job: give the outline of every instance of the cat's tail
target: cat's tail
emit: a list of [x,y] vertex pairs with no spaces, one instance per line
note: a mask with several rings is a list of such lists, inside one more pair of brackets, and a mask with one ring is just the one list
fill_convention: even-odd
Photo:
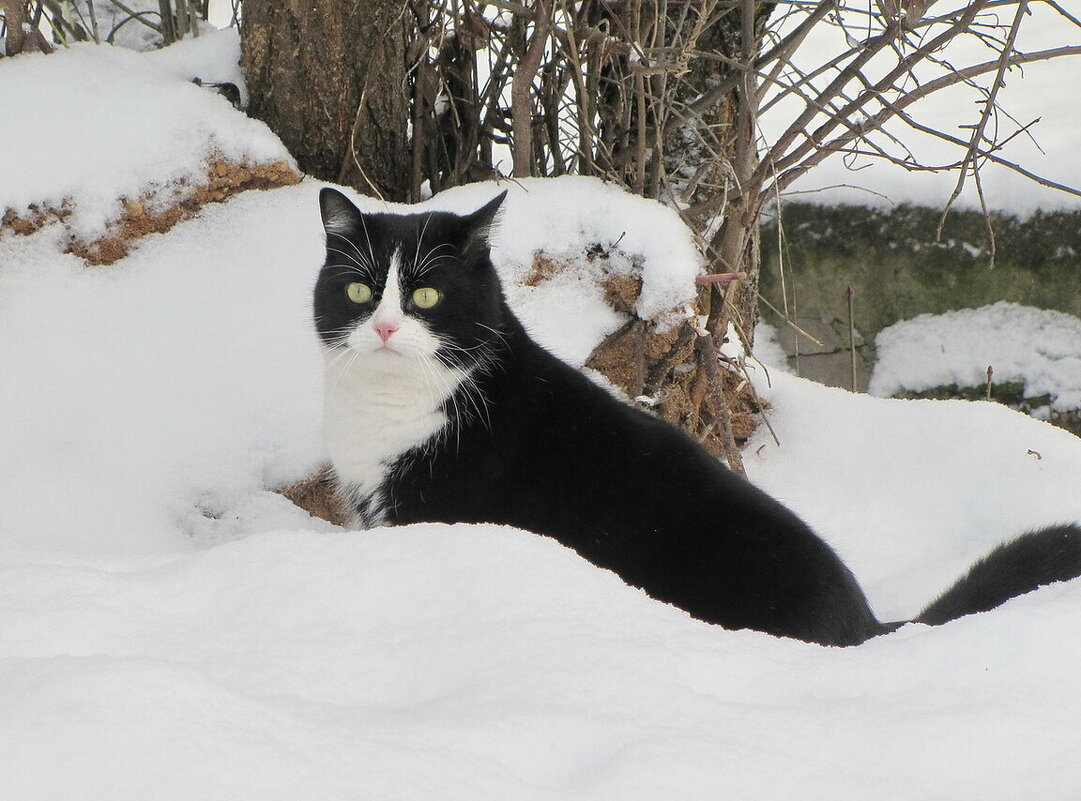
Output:
[[1044,585],[1081,576],[1081,526],[1073,524],[1051,527],[1029,532],[992,550],[988,555],[973,565],[965,575],[917,616],[913,621],[932,625],[939,625],[963,616],[992,609],[1009,599]]

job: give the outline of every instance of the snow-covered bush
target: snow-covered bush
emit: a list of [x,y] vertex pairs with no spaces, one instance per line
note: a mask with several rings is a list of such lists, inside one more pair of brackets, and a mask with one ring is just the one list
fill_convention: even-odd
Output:
[[880,332],[875,340],[879,358],[870,380],[869,393],[882,397],[953,394],[957,396],[983,397],[989,380],[993,385],[1018,384],[1014,402],[1042,417],[1081,410],[1081,320],[1065,313],[1001,302],[976,309],[965,309],[938,315],[924,315],[894,324]]

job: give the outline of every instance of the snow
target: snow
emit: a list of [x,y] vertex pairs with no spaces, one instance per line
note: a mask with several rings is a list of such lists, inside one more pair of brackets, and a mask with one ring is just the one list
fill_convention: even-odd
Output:
[[[193,224],[177,226],[169,235],[149,237],[118,267],[89,269],[62,251],[53,228],[30,237],[6,237],[0,245],[0,372],[5,376],[0,395],[8,412],[0,416],[0,438],[8,454],[19,454],[0,491],[0,538],[44,548],[140,550],[175,542],[178,528],[194,535],[206,516],[225,514],[228,494],[296,481],[323,458],[317,442],[319,397],[305,388],[321,381],[320,350],[308,333],[312,259],[320,245],[317,205],[298,215],[299,198],[315,203],[310,189],[245,195]],[[268,251],[264,225],[276,228],[276,246]],[[280,363],[295,365],[289,372],[277,369]],[[235,457],[222,460],[221,447]]]
[[32,204],[58,208],[67,203],[72,213],[67,222],[75,235],[86,242],[98,237],[121,213],[121,199],[137,200],[146,197],[165,203],[185,187],[205,183],[208,159],[218,155],[234,162],[269,163],[292,158],[266,125],[238,114],[222,96],[190,83],[190,79],[238,82],[239,38],[231,31],[208,34],[157,53],[141,54],[122,48],[77,44],[51,55],[27,54],[0,64],[0,107],[18,110],[18,125],[5,133],[5,147],[0,148],[0,209],[23,209]]
[[416,526],[355,536],[272,532],[154,566],[71,565],[27,560],[7,567],[1,584],[9,657],[2,662],[0,744],[7,765],[0,786],[11,798],[357,798],[581,798],[754,797],[859,798],[878,793],[901,798],[1067,796],[1079,787],[1075,762],[1065,758],[1079,694],[1064,665],[1081,598],[1058,587],[939,632],[914,628],[855,650],[825,649],[757,634],[720,631],[650,601],[550,542],[524,533],[487,527]]
[[[709,626],[650,599],[548,539],[504,527],[426,525],[348,533],[310,518],[271,491],[309,473],[326,455],[318,438],[321,361],[307,306],[323,251],[314,180],[297,186],[242,194],[162,233],[145,238],[111,268],[91,268],[65,253],[67,229],[55,223],[32,235],[0,237],[0,799],[90,799],[621,798],[1072,798],[1081,793],[1081,767],[1071,753],[1081,731],[1081,690],[1074,676],[1081,649],[1081,582],[1055,585],[938,629],[912,625],[855,649],[834,649]],[[996,405],[889,400],[830,390],[771,369],[771,387],[756,374],[782,445],[761,429],[744,452],[750,476],[817,526],[849,561],[883,618],[907,617],[992,545],[1027,527],[1081,518],[1081,439]],[[13,134],[24,162],[3,164],[2,205],[72,197],[88,225],[122,194],[190,178],[209,139],[274,157],[281,145],[223,101],[192,86],[172,55],[122,55],[82,47],[47,58],[25,56],[0,62],[0,92],[13,92],[27,69],[42,97],[67,97],[70,60],[87,78],[80,132],[59,156],[51,151],[71,107],[43,102]],[[667,244],[672,216],[592,180],[470,186],[430,201],[463,210],[511,188],[494,253],[509,281],[528,272],[536,248],[568,257],[596,244],[619,251],[615,261],[642,265],[657,309],[673,302],[698,263]],[[544,342],[577,354],[604,332],[587,307],[556,319],[564,276],[510,294]],[[172,113],[154,117],[128,103],[151,83],[172,99]],[[164,149],[182,121],[196,141]],[[69,158],[67,175],[49,160]]]
[[991,402],[876,399],[821,385],[771,370],[772,387],[758,389],[776,407],[770,419],[782,446],[775,445],[768,431],[760,429],[746,448],[747,471],[758,484],[791,507],[837,548],[861,581],[880,619],[907,619],[992,546],[1027,528],[1081,519],[1081,496],[1072,488],[1081,472],[1081,440],[1068,432]]
[[980,387],[987,382],[987,366],[993,367],[993,382],[1023,382],[1025,397],[1051,396],[1051,409],[1062,411],[1081,409],[1081,320],[1065,313],[1028,307],[1008,302],[1000,302],[976,309],[962,309],[938,315],[925,314],[887,327],[876,336],[877,363],[869,383],[869,393],[885,398],[906,391],[918,392],[949,384],[965,387]]

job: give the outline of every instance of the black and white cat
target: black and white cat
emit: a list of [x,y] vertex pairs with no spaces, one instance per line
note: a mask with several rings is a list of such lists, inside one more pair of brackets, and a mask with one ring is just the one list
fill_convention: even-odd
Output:
[[[328,187],[319,196],[328,252],[314,292],[314,317],[326,356],[325,435],[340,489],[362,526],[424,522],[482,522],[506,524],[552,537],[659,600],[679,606],[697,618],[734,629],[748,628],[825,644],[853,645],[901,625],[878,622],[854,577],[829,546],[787,508],[725,468],[701,446],[670,425],[619,400],[532,341],[508,306],[489,256],[487,237],[504,194],[467,216],[438,212],[403,215],[361,213],[344,195]],[[916,620],[933,624],[990,608],[1019,593],[1081,574],[1081,528],[1064,526],[1032,532],[994,551]]]

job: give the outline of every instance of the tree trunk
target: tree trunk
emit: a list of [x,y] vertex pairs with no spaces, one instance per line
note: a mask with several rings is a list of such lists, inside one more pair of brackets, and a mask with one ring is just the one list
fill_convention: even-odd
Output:
[[407,124],[410,112],[406,52],[407,26],[413,20],[402,0],[366,0],[352,3],[341,0],[284,0],[244,0],[241,64],[250,93],[249,114],[267,123],[282,140],[303,171],[320,179],[353,186],[365,193],[400,202],[408,198],[410,181]]
[[26,20],[25,0],[4,0],[0,6],[4,12],[6,25],[5,44],[6,55],[13,56],[22,52],[25,38],[24,27]]

